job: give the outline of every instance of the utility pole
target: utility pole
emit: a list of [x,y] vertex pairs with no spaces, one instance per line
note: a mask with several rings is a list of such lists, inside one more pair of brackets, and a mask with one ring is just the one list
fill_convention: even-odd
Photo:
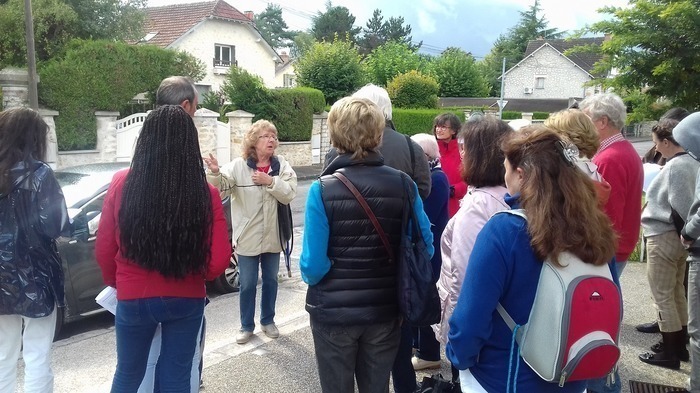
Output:
[[36,63],[35,53],[34,34],[31,0],[24,0],[25,8],[25,25],[27,50],[28,70],[28,91],[30,107],[35,110],[38,110],[38,95],[37,86]]
[[505,76],[506,58],[504,57],[502,61],[502,72],[501,79],[500,98],[498,102],[499,110],[499,119],[502,119],[502,115],[503,109],[505,105],[504,100],[504,88]]

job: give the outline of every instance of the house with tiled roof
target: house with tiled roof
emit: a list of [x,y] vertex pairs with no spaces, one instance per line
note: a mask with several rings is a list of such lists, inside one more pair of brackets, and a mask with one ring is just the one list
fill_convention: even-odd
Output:
[[589,51],[565,54],[570,49],[581,46],[600,46],[606,38],[603,37],[594,37],[590,38],[566,39],[543,39],[533,40],[529,42],[523,59],[505,73],[504,96],[509,99],[555,99],[559,100],[580,99],[600,91],[600,86],[586,86],[586,83],[594,79],[593,69],[596,62],[600,60],[600,55]]
[[200,93],[208,91],[217,91],[223,83],[230,67],[237,66],[261,77],[266,86],[271,88],[276,87],[276,67],[283,62],[280,57],[261,35],[255,26],[252,12],[241,12],[223,0],[173,5],[146,8],[145,36],[139,43],[156,45],[160,47],[185,51],[200,59],[206,66],[206,77],[196,83]]

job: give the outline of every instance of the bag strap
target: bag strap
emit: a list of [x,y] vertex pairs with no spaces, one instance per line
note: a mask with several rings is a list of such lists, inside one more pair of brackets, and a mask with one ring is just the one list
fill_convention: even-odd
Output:
[[371,209],[364,198],[352,183],[346,176],[339,172],[334,172],[333,176],[340,180],[351,192],[362,207],[372,223],[382,242],[388,254],[391,262],[394,259],[392,250],[387,237],[383,229],[377,219],[376,216]]
[[500,315],[511,330],[511,331],[515,329],[516,323],[505,309],[500,302],[497,305],[497,310],[499,314]]

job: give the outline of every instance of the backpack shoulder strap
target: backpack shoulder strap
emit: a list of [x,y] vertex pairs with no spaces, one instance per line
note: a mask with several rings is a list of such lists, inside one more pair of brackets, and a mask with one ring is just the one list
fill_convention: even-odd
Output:
[[521,217],[527,221],[527,217],[525,213],[524,209],[510,209],[506,210],[500,211],[494,214],[503,214],[501,213],[509,214]]

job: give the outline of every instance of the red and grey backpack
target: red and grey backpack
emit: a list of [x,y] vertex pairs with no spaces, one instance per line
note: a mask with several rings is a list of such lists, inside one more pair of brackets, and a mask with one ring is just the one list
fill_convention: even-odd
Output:
[[[614,282],[608,264],[597,266],[586,263],[572,253],[564,252],[559,255],[559,266],[548,259],[543,264],[533,305],[527,324],[517,325],[499,302],[496,309],[513,332],[514,340],[518,343],[520,357],[545,381],[558,383],[562,387],[566,382],[601,378],[613,372],[620,355],[618,344],[622,313],[622,302],[620,290]],[[518,209],[501,212],[517,215],[527,220],[523,210]]]

